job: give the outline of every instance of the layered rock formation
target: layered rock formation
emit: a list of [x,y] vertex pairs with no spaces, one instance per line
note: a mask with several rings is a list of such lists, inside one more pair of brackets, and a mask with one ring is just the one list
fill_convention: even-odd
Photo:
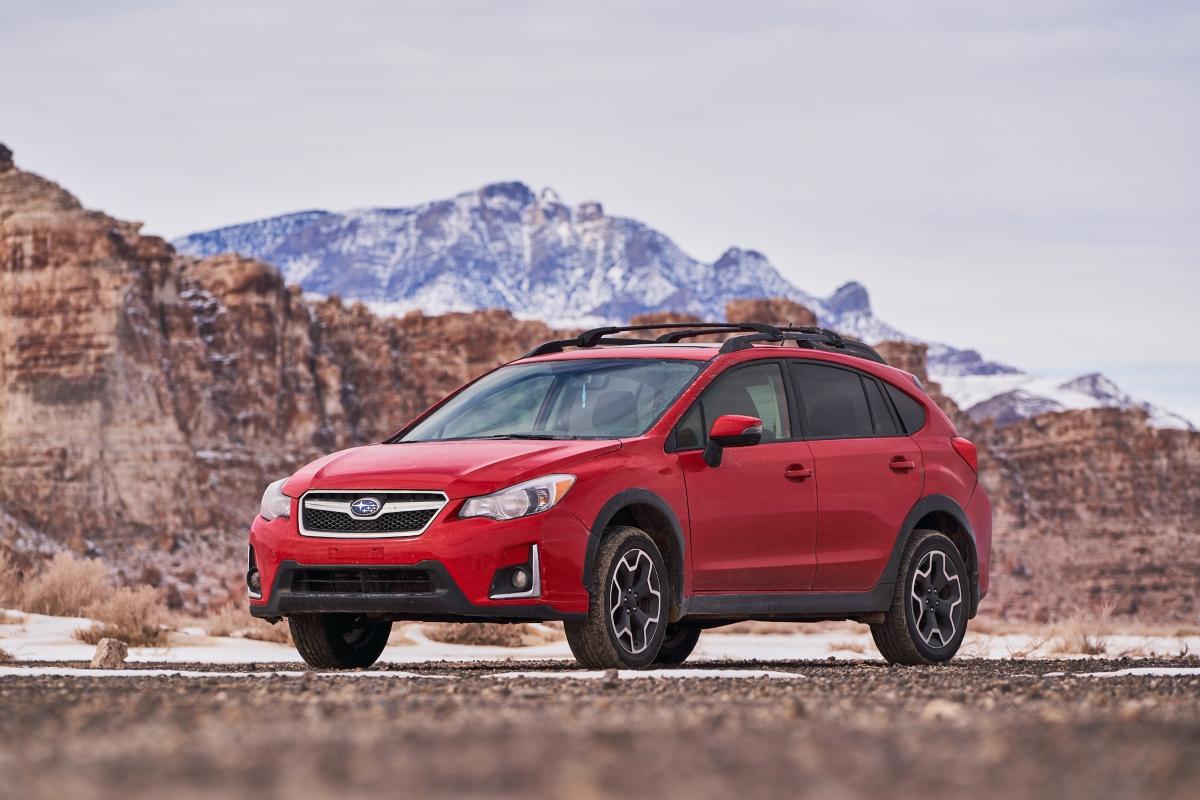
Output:
[[[391,318],[337,300],[308,301],[271,266],[230,255],[200,260],[178,255],[164,240],[139,234],[138,226],[86,210],[60,186],[14,167],[6,150],[0,150],[0,543],[28,555],[64,547],[103,556],[130,579],[161,584],[174,603],[200,604],[224,596],[226,578],[237,574],[244,534],[264,485],[323,452],[382,438],[438,398],[483,371],[563,332],[498,311]],[[890,362],[919,376],[964,432],[980,444],[984,480],[996,505],[995,576],[987,613],[1036,619],[1107,608],[1145,620],[1195,621],[1200,575],[1200,433],[1149,428],[1144,411],[1107,409],[1049,414],[999,427],[970,420],[927,379],[925,345],[886,341],[877,348]],[[811,325],[816,319],[807,308],[785,300],[741,300],[726,309],[728,318]],[[653,314],[640,322],[689,321],[685,315]]]

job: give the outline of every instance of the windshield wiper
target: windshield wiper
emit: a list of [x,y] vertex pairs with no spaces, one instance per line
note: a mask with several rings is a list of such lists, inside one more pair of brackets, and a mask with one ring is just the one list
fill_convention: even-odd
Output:
[[541,440],[572,440],[577,437],[567,434],[539,433],[511,433],[509,434],[499,434],[483,436],[473,438],[490,439],[518,439]]
[[456,441],[479,440],[573,440],[579,437],[567,434],[539,433],[511,433],[507,434],[477,435],[450,437],[437,439],[413,440],[414,441]]

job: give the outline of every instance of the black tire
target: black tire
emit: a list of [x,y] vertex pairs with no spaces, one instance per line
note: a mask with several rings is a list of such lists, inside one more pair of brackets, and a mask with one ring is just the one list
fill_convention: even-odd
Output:
[[352,614],[301,614],[288,617],[291,634],[298,651],[308,665],[316,669],[349,669],[370,667],[379,657],[387,643],[392,625],[391,621],[379,621]]
[[673,623],[668,625],[655,662],[659,664],[675,665],[684,663],[693,651],[702,632],[699,627]]
[[665,563],[655,543],[640,528],[617,526],[607,530],[598,550],[589,582],[590,605],[587,622],[568,622],[564,624],[568,644],[577,661],[585,667],[595,669],[646,667],[654,662],[666,630],[670,603],[670,586]]
[[966,632],[970,598],[970,577],[962,557],[954,543],[942,533],[930,530],[915,530],[910,537],[901,560],[891,606],[882,623],[871,625],[872,636],[881,654],[890,664],[923,665],[948,662],[958,651]]

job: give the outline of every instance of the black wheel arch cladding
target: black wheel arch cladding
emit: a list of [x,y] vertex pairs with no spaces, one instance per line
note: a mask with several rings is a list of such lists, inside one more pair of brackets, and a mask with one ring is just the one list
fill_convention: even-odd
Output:
[[[671,505],[654,492],[641,488],[631,488],[621,491],[602,506],[591,527],[587,542],[581,581],[586,586],[595,562],[596,554],[606,531],[623,512],[630,511],[630,525],[641,527],[652,539],[661,532],[666,535],[671,547],[661,553],[668,567],[671,589],[671,605],[672,615],[682,606],[686,544],[682,526]],[[639,518],[638,507],[651,509],[666,525],[657,525],[651,530],[645,530],[646,520]]]

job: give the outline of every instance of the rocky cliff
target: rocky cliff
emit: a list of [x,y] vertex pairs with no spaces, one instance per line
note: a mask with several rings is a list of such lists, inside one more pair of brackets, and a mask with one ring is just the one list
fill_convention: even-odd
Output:
[[[8,151],[0,151],[0,542],[27,555],[67,547],[105,557],[128,578],[158,583],[175,603],[199,604],[224,595],[226,578],[237,573],[244,533],[263,486],[320,453],[381,438],[458,384],[562,331],[500,311],[383,317],[333,298],[310,302],[267,264],[231,255],[200,259],[180,255],[162,239],[139,234],[139,226],[88,210],[58,185],[13,166]],[[889,361],[920,376],[966,434],[980,443],[984,480],[996,504],[995,575],[988,613],[1037,619],[1105,608],[1147,620],[1195,620],[1200,576],[1200,433],[1152,428],[1141,410],[1096,409],[1049,414],[999,427],[971,420],[928,379],[924,344],[886,341],[878,347]],[[812,325],[813,312],[788,300],[738,300],[728,317]],[[836,300],[844,313],[861,306],[861,298],[849,290]],[[643,321],[686,320],[686,315],[656,314]]]

